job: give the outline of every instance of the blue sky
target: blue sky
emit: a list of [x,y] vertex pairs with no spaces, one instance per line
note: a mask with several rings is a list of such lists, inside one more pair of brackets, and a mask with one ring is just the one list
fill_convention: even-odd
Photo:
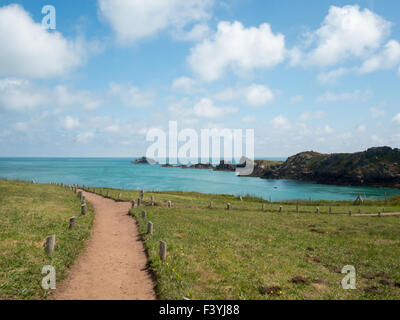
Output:
[[[234,0],[230,1],[198,0],[163,0],[10,1],[1,0],[0,6],[0,156],[141,156],[149,145],[145,134],[153,127],[167,129],[169,120],[176,120],[180,129],[223,128],[255,128],[255,156],[286,156],[307,150],[326,152],[353,152],[380,145],[400,147],[400,26],[400,4],[398,0],[332,1],[322,0],[292,1]],[[49,4],[56,8],[56,31],[41,29],[42,7]]]

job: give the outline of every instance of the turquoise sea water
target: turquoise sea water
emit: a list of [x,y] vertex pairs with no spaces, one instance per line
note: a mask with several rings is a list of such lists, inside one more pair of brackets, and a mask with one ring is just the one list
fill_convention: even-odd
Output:
[[163,168],[158,165],[132,165],[130,159],[89,158],[85,159],[71,158],[0,158],[0,178],[27,180],[28,181],[34,180],[40,183],[56,182],[68,184],[77,184],[89,186],[108,187],[126,189],[138,189],[162,191],[170,190],[189,191],[194,191],[206,193],[221,193],[239,195],[248,195],[258,196],[268,200],[271,195],[272,201],[295,199],[332,200],[352,200],[360,193],[370,199],[384,198],[385,191],[389,195],[400,194],[400,190],[394,189],[386,189],[321,185],[312,183],[287,180],[269,180],[254,178],[237,177],[233,172],[217,172],[209,170],[199,170],[175,168]]

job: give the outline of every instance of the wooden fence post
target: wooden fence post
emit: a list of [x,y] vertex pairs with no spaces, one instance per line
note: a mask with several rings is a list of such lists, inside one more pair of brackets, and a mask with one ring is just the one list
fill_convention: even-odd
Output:
[[282,213],[283,209],[283,206],[280,206],[279,211],[279,213]]
[[168,201],[168,208],[171,208],[172,206],[172,202],[170,201]]
[[352,216],[352,210],[349,210],[349,216]]
[[227,203],[227,210],[230,210],[231,208],[231,204],[229,203]]
[[137,200],[137,207],[140,207],[141,203],[141,199],[140,196]]
[[132,200],[131,205],[132,203],[131,208],[134,209],[135,207],[135,200]]
[[71,230],[75,229],[75,226],[76,216],[74,216],[70,218],[69,223],[69,229]]
[[265,205],[266,204],[262,203],[262,211],[265,211]]
[[320,209],[317,207],[316,209],[316,213],[319,214],[320,213]]
[[146,211],[142,211],[142,218],[145,219],[146,219],[147,214]]
[[54,235],[50,235],[52,236],[47,237],[45,245],[45,249],[46,253],[50,256],[52,256],[54,252],[55,243],[56,241],[56,236]]
[[153,223],[149,221],[148,224],[148,232],[146,232],[150,235],[153,235]]
[[213,201],[210,201],[209,207],[210,209],[213,208]]
[[82,215],[86,215],[86,203],[83,203],[81,206],[81,213]]
[[109,191],[107,189],[106,196],[108,199],[109,197]]
[[166,242],[162,241],[160,241],[160,258],[163,262],[166,258],[167,252],[167,246]]
[[332,207],[330,207],[329,210],[329,214],[332,214]]
[[154,206],[155,204],[155,199],[153,195],[151,197],[151,206]]

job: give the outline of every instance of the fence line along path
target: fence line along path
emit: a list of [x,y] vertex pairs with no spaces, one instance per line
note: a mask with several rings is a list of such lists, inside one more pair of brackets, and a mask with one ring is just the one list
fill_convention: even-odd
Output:
[[91,193],[82,192],[88,201],[94,206],[95,216],[91,237],[87,242],[84,250],[69,271],[65,280],[57,285],[57,290],[48,298],[54,300],[148,300],[155,299],[154,284],[152,279],[146,268],[147,262],[143,244],[140,239],[138,229],[132,218],[127,214],[132,204],[128,202],[116,202]]

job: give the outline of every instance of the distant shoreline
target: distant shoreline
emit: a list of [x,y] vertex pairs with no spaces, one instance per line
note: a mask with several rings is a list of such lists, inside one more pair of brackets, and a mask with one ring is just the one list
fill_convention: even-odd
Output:
[[[285,161],[257,160],[253,162],[254,168],[252,173],[245,177],[256,177],[265,179],[280,180],[294,180],[312,182],[328,185],[360,187],[389,188],[400,189],[400,150],[387,147],[375,147],[362,152],[348,154],[323,154],[311,151],[309,152],[303,152],[290,157]],[[190,165],[162,165],[162,167],[177,167],[185,169],[196,169],[235,172],[240,165],[222,161],[216,167],[209,163]]]

